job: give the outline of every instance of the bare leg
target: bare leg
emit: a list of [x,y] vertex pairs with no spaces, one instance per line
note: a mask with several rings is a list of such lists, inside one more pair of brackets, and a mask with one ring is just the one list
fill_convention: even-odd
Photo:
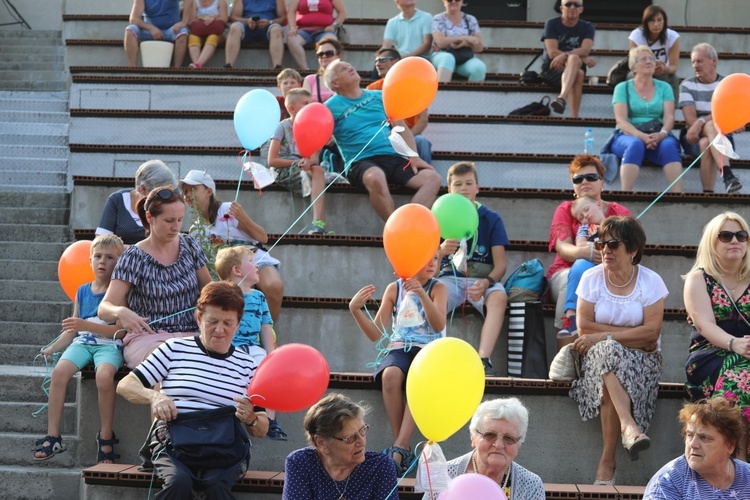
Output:
[[264,294],[267,300],[270,313],[274,323],[277,322],[280,311],[283,298],[283,282],[279,272],[274,266],[264,266],[259,273],[259,281],[257,286]]
[[436,171],[427,169],[422,169],[404,185],[407,187],[418,191],[412,196],[411,203],[417,203],[430,208],[435,200],[441,185],[442,180],[440,176]]
[[507,304],[507,295],[499,291],[493,291],[485,298],[486,312],[486,316],[481,331],[478,353],[480,358],[491,358],[493,351],[501,330],[505,311]]
[[[682,166],[681,162],[670,162],[663,167],[664,172],[668,182],[671,184],[682,172]],[[681,179],[673,185],[670,192],[677,193],[682,193],[682,179]]]
[[[582,65],[582,61],[578,55],[571,54],[568,58],[565,64],[565,68],[561,77],[561,91],[558,97],[562,98],[567,100],[572,92],[574,91],[574,87],[579,80],[579,71],[581,71]],[[580,76],[580,82],[582,86],[583,79],[582,76]]]
[[296,63],[298,68],[304,69],[308,69],[308,65],[306,59],[304,48],[304,39],[299,35],[292,36],[287,36],[287,45],[289,52],[292,56]]
[[[395,209],[394,201],[389,191],[385,173],[379,167],[369,167],[362,177],[362,183],[369,193],[371,205],[380,218],[385,222]],[[410,180],[414,180],[416,176]]]
[[206,65],[214,55],[216,50],[216,46],[208,44],[205,44],[200,54],[200,56],[197,62],[202,66]]
[[[703,191],[709,191],[713,192],[715,190],[718,167],[714,160],[712,152],[706,151],[700,159],[700,174]],[[701,137],[699,143],[700,151],[704,152],[710,141],[705,137]]]
[[[100,438],[104,440],[108,440],[113,438],[113,426],[115,406],[115,388],[114,379],[116,371],[114,366],[108,363],[103,363],[96,369],[96,382],[98,394],[98,400],[100,415]],[[113,451],[111,445],[104,445],[100,450],[106,453]],[[105,462],[109,464],[114,462]]]
[[616,450],[620,433],[620,421],[605,383],[602,389],[603,396],[600,414],[602,429],[603,448],[596,474],[596,479],[610,481],[614,476],[616,465]]
[[225,63],[234,66],[234,65],[239,54],[242,36],[242,29],[241,25],[236,23],[231,25],[227,37],[225,47]]
[[[64,408],[66,389],[68,383],[74,374],[78,372],[77,366],[72,362],[65,360],[61,360],[57,364],[52,372],[48,404],[48,425],[47,434],[54,437],[61,437],[60,427]],[[43,452],[37,452],[34,457],[41,458],[45,457]],[[49,445],[49,442],[45,442],[44,445]]]
[[639,173],[639,169],[638,165],[634,164],[622,164],[620,168],[621,188],[622,191],[627,191],[629,192],[634,190],[634,186],[637,179]]
[[282,65],[284,50],[284,45],[282,33],[282,29],[277,25],[270,30],[269,51],[272,65],[274,68]]
[[138,60],[139,42],[137,38],[130,30],[126,29],[124,39],[124,49],[126,53],[128,67],[136,67]]
[[177,38],[174,43],[174,52],[173,63],[174,67],[178,68],[183,66],[184,61],[187,49],[187,42],[188,36],[184,35]]
[[188,47],[188,52],[191,62],[194,63],[199,62],[199,60],[201,53],[201,48],[198,46],[193,45]]
[[[729,161],[728,158],[724,157],[719,151],[712,147],[704,156],[710,156],[713,160],[713,164],[717,171],[721,171],[722,165],[728,165]],[[718,133],[713,121],[709,120],[705,125],[703,131],[706,141],[706,148],[712,142]],[[705,149],[702,145],[701,141],[701,152]]]
[[449,82],[451,81],[453,72],[449,69],[444,67],[441,67],[437,69],[438,81],[442,83]]
[[640,435],[641,431],[631,414],[631,401],[630,397],[614,373],[610,372],[603,376],[603,381],[620,422],[620,428],[621,434],[627,436]]
[[313,219],[325,221],[325,195],[318,197],[325,189],[325,175],[323,169],[318,165],[313,165],[311,169],[311,194],[312,200],[316,200],[313,204]]
[[398,438],[400,433],[405,409],[402,387],[405,379],[405,375],[401,369],[395,366],[386,367],[381,375],[382,381],[383,399],[387,417],[391,427],[394,439]]
[[579,112],[582,99],[582,92],[585,75],[583,70],[579,69],[575,80],[569,94],[569,99],[571,115],[572,118],[579,118]]

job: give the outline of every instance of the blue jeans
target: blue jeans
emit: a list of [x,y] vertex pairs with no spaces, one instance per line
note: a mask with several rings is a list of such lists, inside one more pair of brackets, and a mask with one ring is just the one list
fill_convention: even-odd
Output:
[[429,164],[432,164],[431,157],[431,150],[432,144],[427,138],[420,134],[413,136],[416,144],[417,151],[419,158]]
[[623,164],[634,164],[640,167],[645,158],[662,167],[669,163],[676,162],[681,162],[680,147],[678,140],[671,134],[661,141],[658,145],[656,149],[647,149],[644,142],[637,138],[623,133],[616,135],[610,147],[612,153],[621,158]]
[[576,291],[582,275],[587,270],[593,268],[596,264],[584,259],[578,259],[573,264],[568,275],[568,280],[566,298],[564,307],[564,311],[571,310],[571,309],[575,311],[577,306],[577,296]]

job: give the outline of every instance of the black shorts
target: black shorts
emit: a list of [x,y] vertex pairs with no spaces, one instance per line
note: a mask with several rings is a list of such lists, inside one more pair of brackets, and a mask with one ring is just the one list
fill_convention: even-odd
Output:
[[410,165],[410,159],[397,155],[379,155],[366,158],[352,163],[350,170],[347,177],[350,183],[355,186],[364,187],[362,180],[365,172],[370,168],[380,168],[385,174],[388,183],[403,187],[415,174]]
[[421,349],[420,347],[412,347],[408,352],[403,349],[396,349],[389,352],[383,360],[377,367],[374,373],[374,378],[376,381],[382,376],[382,372],[389,366],[396,366],[406,375],[414,359]]
[[[545,83],[557,89],[561,88],[561,78],[565,68],[559,69],[553,69],[547,66],[548,67],[543,67],[540,77]],[[583,63],[581,68],[586,76],[587,66]]]

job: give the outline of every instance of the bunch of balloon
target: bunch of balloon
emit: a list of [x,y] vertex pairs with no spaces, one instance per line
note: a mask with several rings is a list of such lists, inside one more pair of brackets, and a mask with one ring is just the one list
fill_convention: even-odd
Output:
[[711,102],[711,115],[719,134],[712,144],[717,150],[726,156],[733,158],[738,158],[725,134],[729,134],[745,127],[750,120],[750,75],[737,73],[729,75],[721,80],[714,90]]
[[296,146],[299,152],[302,157],[309,157],[324,146],[330,140],[334,127],[334,122],[332,114],[326,105],[321,103],[315,102],[307,105],[300,111],[295,118],[293,125],[293,134]]
[[422,205],[411,203],[403,206],[394,211],[386,222],[383,232],[383,243],[386,254],[397,275],[401,278],[406,279],[411,278],[427,264],[437,251],[440,241],[440,228],[437,220],[431,211]]
[[467,423],[482,400],[485,386],[484,368],[477,352],[470,344],[458,338],[446,337],[431,342],[416,355],[410,367],[406,384],[406,393],[408,405],[419,430],[429,440],[420,456],[416,484],[421,490],[436,493],[448,489],[448,478],[444,455],[437,443],[446,439],[455,433]]
[[437,92],[438,86],[438,79],[436,71],[432,64],[424,58],[411,56],[400,60],[389,70],[384,80],[382,92],[383,103],[386,114],[391,121],[400,120],[417,115],[429,107]]
[[294,412],[306,409],[316,403],[324,394],[328,387],[330,376],[329,364],[323,355],[313,347],[302,344],[286,344],[275,349],[264,358],[252,379],[247,391],[248,396],[254,405],[283,412]]
[[90,263],[90,251],[92,242],[87,240],[77,241],[65,249],[58,263],[58,275],[60,283],[65,293],[71,300],[75,300],[78,288],[84,284],[94,281],[95,276]]

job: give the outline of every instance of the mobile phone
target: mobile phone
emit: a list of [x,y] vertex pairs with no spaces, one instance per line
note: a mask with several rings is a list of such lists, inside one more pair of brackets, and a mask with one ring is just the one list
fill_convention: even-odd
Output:
[[255,16],[251,18],[252,21],[257,22],[261,19],[260,18],[259,16]]

